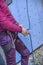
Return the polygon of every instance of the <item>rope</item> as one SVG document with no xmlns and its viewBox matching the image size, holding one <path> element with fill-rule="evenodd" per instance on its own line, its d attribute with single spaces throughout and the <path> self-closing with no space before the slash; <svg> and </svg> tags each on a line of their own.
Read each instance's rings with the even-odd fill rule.
<svg viewBox="0 0 43 65">
<path fill-rule="evenodd" d="M 35 62 L 33 50 L 32 40 L 30 32 L 29 34 L 31 42 L 31 49 L 32 51 L 33 63 L 34 61 L 33 65 L 35 65 Z M 26 4 L 27 12 L 27 16 L 29 24 L 29 29 L 27 30 L 30 30 L 30 22 L 28 10 L 28 0 L 26 0 Z"/>
<path fill-rule="evenodd" d="M 30 30 L 30 21 L 29 17 L 28 8 L 28 0 L 26 0 L 26 5 L 27 15 L 29 26 L 29 28 L 26 30 Z M 35 65 L 34 56 L 33 49 L 32 40 L 30 32 L 29 34 L 31 42 L 31 47 L 32 53 L 33 61 L 33 65 Z M 19 8 L 18 10 L 17 0 L 16 2 L 16 6 L 18 14 L 19 19 L 20 19 Z M 25 36 L 25 38 L 26 38 L 26 37 Z"/>
</svg>

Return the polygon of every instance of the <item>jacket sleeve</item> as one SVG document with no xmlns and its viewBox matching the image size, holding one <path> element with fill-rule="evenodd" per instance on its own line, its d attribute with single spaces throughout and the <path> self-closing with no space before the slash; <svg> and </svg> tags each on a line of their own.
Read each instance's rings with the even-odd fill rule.
<svg viewBox="0 0 43 65">
<path fill-rule="evenodd" d="M 4 13 L 6 14 L 10 21 L 10 22 L 17 23 L 17 22 L 11 13 L 6 2 L 6 0 L 3 0 L 5 1 L 1 4 L 4 4 L 0 6 L 2 7 Z"/>
<path fill-rule="evenodd" d="M 22 30 L 22 27 L 12 23 L 11 21 L 10 23 L 10 21 L 1 11 L 0 20 L 1 21 L 0 24 L 2 26 L 3 30 L 8 30 L 14 32 L 20 32 L 21 34 Z"/>
</svg>

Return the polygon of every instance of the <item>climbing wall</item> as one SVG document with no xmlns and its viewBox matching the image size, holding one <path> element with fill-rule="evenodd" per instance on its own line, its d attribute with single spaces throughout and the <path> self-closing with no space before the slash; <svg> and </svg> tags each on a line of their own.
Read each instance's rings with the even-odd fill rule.
<svg viewBox="0 0 43 65">
<path fill-rule="evenodd" d="M 29 29 L 27 30 L 31 33 L 27 36 L 23 36 L 22 34 L 18 34 L 19 36 L 27 47 L 30 51 L 30 53 L 34 50 L 38 48 L 39 46 L 43 44 L 43 4 L 42 0 L 13 0 L 12 4 L 10 5 L 9 6 L 10 9 L 15 19 L 27 29 Z M 21 58 L 21 57 L 19 53 L 17 51 L 16 56 L 16 60 L 17 62 L 22 59 Z M 33 49 L 32 50 L 32 48 L 33 48 Z"/>
</svg>

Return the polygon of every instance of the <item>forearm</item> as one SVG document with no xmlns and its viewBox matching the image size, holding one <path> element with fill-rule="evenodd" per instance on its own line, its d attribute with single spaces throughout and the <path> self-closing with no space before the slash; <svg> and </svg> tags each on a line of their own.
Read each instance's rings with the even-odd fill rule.
<svg viewBox="0 0 43 65">
<path fill-rule="evenodd" d="M 21 27 L 16 25 L 17 24 L 12 24 L 12 23 L 8 21 L 8 22 L 3 24 L 3 29 L 8 30 L 14 32 L 20 32 L 21 33 L 22 32 L 22 28 Z"/>
<path fill-rule="evenodd" d="M 1 11 L 0 20 L 1 21 L 0 24 L 4 30 L 8 30 L 14 32 L 20 32 L 21 34 L 22 30 L 22 27 L 18 25 L 14 24 L 11 22 L 10 21 L 5 15 L 5 13 L 4 15 Z"/>
</svg>

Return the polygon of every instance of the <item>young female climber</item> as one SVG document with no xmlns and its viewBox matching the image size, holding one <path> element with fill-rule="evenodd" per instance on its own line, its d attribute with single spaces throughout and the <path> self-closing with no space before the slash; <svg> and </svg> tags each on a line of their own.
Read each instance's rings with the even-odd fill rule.
<svg viewBox="0 0 43 65">
<path fill-rule="evenodd" d="M 5 54 L 7 61 L 7 65 L 16 65 L 16 57 L 15 59 L 16 55 L 15 57 L 16 53 L 15 55 L 16 51 L 17 50 L 21 55 L 21 65 L 28 65 L 28 60 L 30 53 L 29 51 L 19 37 L 17 35 L 17 39 L 14 45 L 12 43 L 12 39 L 8 33 L 7 34 L 7 30 L 15 34 L 13 35 L 16 36 L 15 33 L 16 32 L 23 33 L 21 34 L 28 35 L 29 32 L 22 26 L 18 24 L 14 18 L 13 17 L 6 3 L 6 0 L 0 0 L 0 44 L 2 47 L 5 53 Z"/>
</svg>

